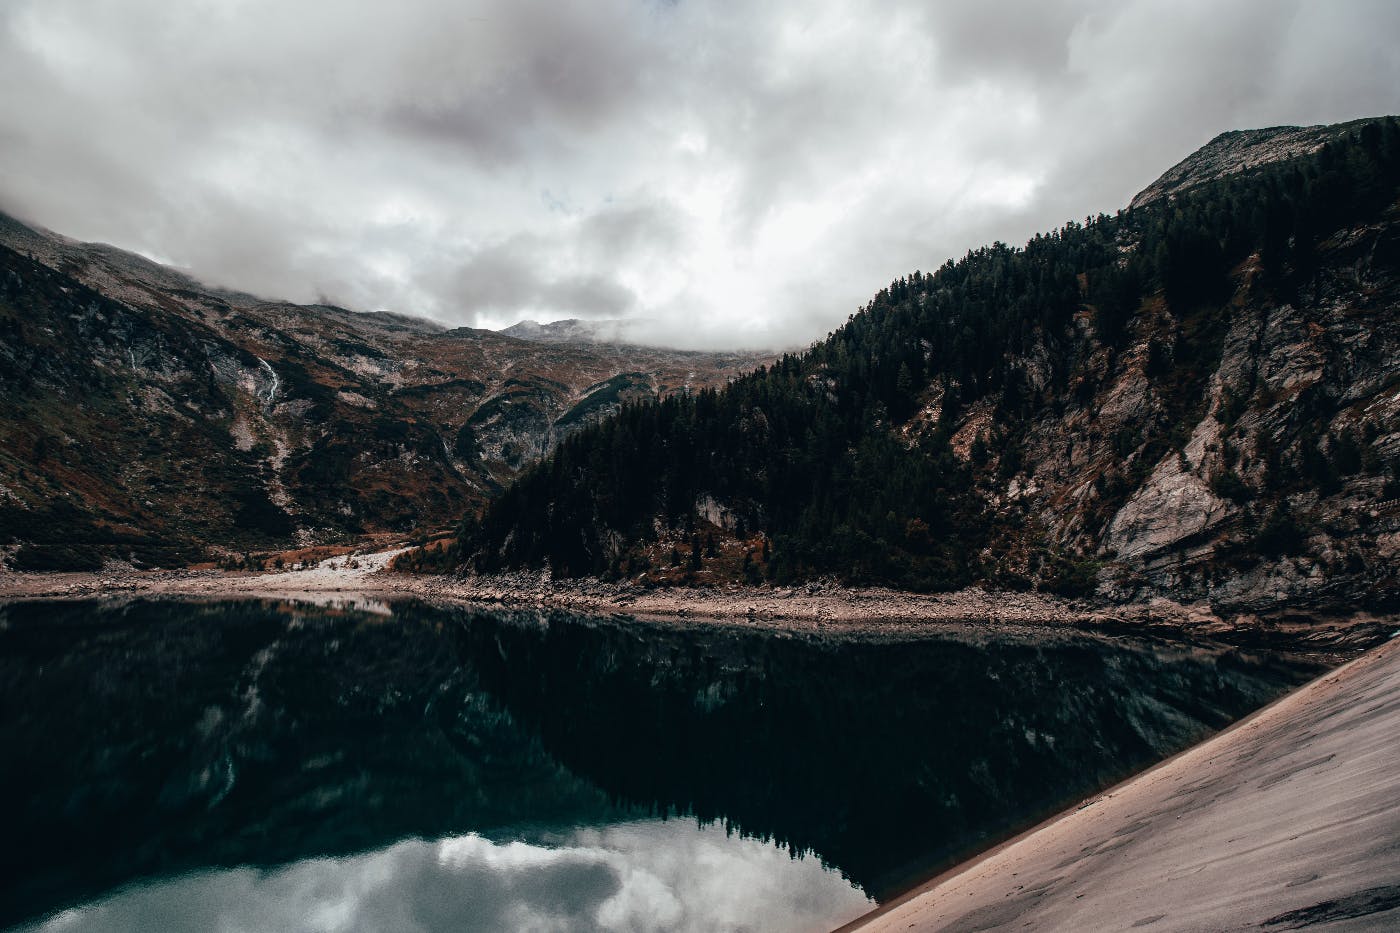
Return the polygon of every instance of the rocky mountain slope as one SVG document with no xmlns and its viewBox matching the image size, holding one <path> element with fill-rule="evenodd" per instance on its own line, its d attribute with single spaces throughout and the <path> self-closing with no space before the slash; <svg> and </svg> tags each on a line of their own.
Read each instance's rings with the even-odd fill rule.
<svg viewBox="0 0 1400 933">
<path fill-rule="evenodd" d="M 557 572 L 689 580 L 766 577 L 781 582 L 829 573 L 853 581 L 938 590 L 971 583 L 1123 598 L 1168 594 L 1242 611 L 1303 605 L 1392 606 L 1400 595 L 1400 122 L 1387 118 L 1323 128 L 1282 128 L 1222 135 L 1137 196 L 1133 208 L 1039 236 L 1019 251 L 1000 244 L 893 283 L 830 339 L 719 392 L 634 412 L 577 436 L 494 503 L 462 542 L 474 565 L 483 569 L 547 564 Z M 609 459 L 622 442 L 649 452 L 637 463 Z M 590 465 L 586 487 L 560 477 L 579 464 Z M 742 564 L 725 558 L 729 539 L 746 552 Z"/>
<path fill-rule="evenodd" d="M 105 245 L 79 243 L 0 215 L 0 528 L 0 550 L 22 567 L 82 567 L 111 557 L 164 566 L 250 550 L 344 540 L 368 533 L 449 527 L 572 432 L 632 400 L 655 398 L 723 383 L 762 362 L 760 355 L 696 353 L 593 342 L 532 342 L 481 329 L 449 329 L 415 318 L 289 304 L 207 287 L 173 270 Z"/>
<path fill-rule="evenodd" d="M 1327 143 L 1340 138 L 1372 121 L 1359 120 L 1348 123 L 1302 127 L 1288 126 L 1230 131 L 1221 134 L 1168 170 L 1131 200 L 1129 207 L 1138 208 L 1166 198 L 1185 193 L 1195 186 L 1233 174 L 1241 174 L 1276 163 L 1316 153 Z"/>
</svg>

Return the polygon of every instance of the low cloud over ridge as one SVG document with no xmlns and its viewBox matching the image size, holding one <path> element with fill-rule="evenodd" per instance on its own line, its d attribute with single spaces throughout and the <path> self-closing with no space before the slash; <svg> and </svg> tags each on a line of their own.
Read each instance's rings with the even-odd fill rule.
<svg viewBox="0 0 1400 933">
<path fill-rule="evenodd" d="M 586 4 L 423 0 L 391 6 L 255 0 L 187 3 L 13 0 L 0 10 L 0 201 L 1 208 L 73 236 L 110 242 L 183 267 L 214 283 L 302 301 L 326 298 L 360 309 L 388 309 L 476 327 L 569 317 L 644 319 L 649 338 L 691 346 L 797 346 L 825 334 L 891 278 L 998 238 L 1012 242 L 1089 212 L 1114 210 L 1169 165 L 1223 129 L 1335 121 L 1400 110 L 1400 9 L 1387 1 L 1191 3 L 1138 0 L 1110 5 L 1064 0 L 1022 4 L 940 3 L 777 3 L 736 9 L 687 0 L 602 0 Z"/>
</svg>

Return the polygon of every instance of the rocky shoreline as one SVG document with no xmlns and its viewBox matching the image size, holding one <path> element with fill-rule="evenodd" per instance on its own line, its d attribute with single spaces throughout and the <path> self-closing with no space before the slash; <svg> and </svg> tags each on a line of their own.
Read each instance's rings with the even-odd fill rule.
<svg viewBox="0 0 1400 933">
<path fill-rule="evenodd" d="M 995 592 L 974 588 L 951 593 L 923 594 L 876 588 L 854 588 L 823 580 L 795 587 L 739 586 L 648 588 L 591 579 L 552 580 L 537 572 L 458 577 L 395 573 L 384 569 L 397 551 L 336 557 L 306 569 L 261 573 L 197 570 L 139 571 L 117 567 L 96 573 L 0 574 L 0 599 L 74 599 L 146 597 L 265 598 L 329 601 L 416 599 L 520 609 L 562 610 L 597 616 L 647 619 L 675 624 L 755 625 L 797 633 L 817 633 L 829 636 L 914 637 L 934 626 L 989 626 L 1089 630 L 1114 635 L 1147 635 L 1224 643 L 1245 647 L 1311 651 L 1340 660 L 1386 640 L 1400 625 L 1400 616 L 1359 612 L 1218 613 L 1205 603 L 1184 604 L 1165 599 L 1123 604 L 1069 600 L 1032 592 Z"/>
</svg>

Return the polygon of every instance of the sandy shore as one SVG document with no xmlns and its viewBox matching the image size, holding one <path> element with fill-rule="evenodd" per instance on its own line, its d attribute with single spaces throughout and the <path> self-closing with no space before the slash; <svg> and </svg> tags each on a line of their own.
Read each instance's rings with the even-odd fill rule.
<svg viewBox="0 0 1400 933">
<path fill-rule="evenodd" d="M 209 570 L 138 571 L 118 567 L 95 573 L 24 574 L 0 571 L 0 599 L 71 599 L 145 595 L 220 598 L 268 598 L 334 601 L 417 599 L 442 602 L 564 609 L 586 614 L 762 625 L 794 631 L 911 636 L 933 624 L 1057 627 L 1204 639 L 1251 646 L 1313 650 L 1342 659 L 1384 640 L 1400 623 L 1396 617 L 1356 613 L 1346 615 L 1306 613 L 1219 616 L 1206 604 L 1185 605 L 1163 599 L 1124 605 L 1106 605 L 1067 600 L 1043 594 L 990 592 L 975 588 L 944 594 L 920 594 L 876 588 L 852 588 L 824 582 L 788 588 L 736 586 L 650 589 L 589 579 L 552 581 L 536 572 L 462 578 L 394 573 L 385 569 L 399 549 L 363 554 L 341 555 L 305 569 L 260 573 Z"/>
<path fill-rule="evenodd" d="M 1202 931 L 1301 929 L 1400 930 L 1400 641 L 1399 637 L 1307 685 L 1224 732 L 1034 830 L 958 868 L 842 930 L 883 931 L 1099 930 Z"/>
<path fill-rule="evenodd" d="M 463 578 L 393 573 L 385 569 L 398 550 L 373 553 L 336 556 L 307 569 L 265 573 L 214 571 L 138 571 L 114 568 L 98 573 L 20 574 L 0 571 L 0 599 L 99 598 L 125 595 L 276 598 L 344 602 L 414 598 L 440 602 L 565 609 L 585 614 L 760 625 L 793 631 L 911 637 L 935 624 L 1059 627 L 1211 640 L 1248 646 L 1311 650 L 1340 661 L 1385 639 L 1400 623 L 1395 617 L 1306 613 L 1218 616 L 1207 604 L 1185 605 L 1162 599 L 1127 605 L 1108 605 L 1071 601 L 1034 593 L 1004 593 L 970 589 L 954 593 L 929 595 L 882 589 L 816 584 L 788 588 L 736 586 L 650 589 L 589 579 L 551 581 L 535 572 Z"/>
</svg>

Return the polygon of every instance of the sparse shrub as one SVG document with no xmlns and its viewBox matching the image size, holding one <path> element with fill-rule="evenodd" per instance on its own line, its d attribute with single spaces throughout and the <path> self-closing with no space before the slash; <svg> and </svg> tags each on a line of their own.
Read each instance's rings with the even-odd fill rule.
<svg viewBox="0 0 1400 933">
<path fill-rule="evenodd" d="M 1229 429 L 1237 422 L 1239 417 L 1248 409 L 1248 398 L 1246 394 L 1231 386 L 1224 388 L 1220 404 L 1217 410 L 1217 419 L 1225 428 Z"/>
<path fill-rule="evenodd" d="M 1158 379 L 1170 371 L 1172 361 L 1171 350 L 1167 345 L 1154 336 L 1148 343 L 1144 371 L 1150 379 Z"/>
<path fill-rule="evenodd" d="M 1331 458 L 1333 468 L 1337 474 L 1344 477 L 1354 475 L 1362 470 L 1362 451 L 1354 433 L 1347 430 L 1333 440 L 1331 447 Z"/>
<path fill-rule="evenodd" d="M 101 554 L 92 546 L 80 544 L 52 545 L 26 544 L 19 548 L 12 559 L 13 569 L 24 572 L 74 572 L 99 570 L 103 562 Z"/>
<path fill-rule="evenodd" d="M 1282 504 L 1273 511 L 1255 536 L 1253 544 L 1255 550 L 1264 555 L 1276 557 L 1300 554 L 1304 548 L 1305 530 L 1295 519 L 1286 504 Z"/>
<path fill-rule="evenodd" d="M 1048 569 L 1042 579 L 1042 588 L 1058 595 L 1069 597 L 1080 597 L 1093 594 L 1097 584 L 1097 575 L 1102 565 L 1098 561 L 1083 558 L 1073 559 L 1055 553 L 1048 562 Z"/>
<path fill-rule="evenodd" d="M 1241 504 L 1248 502 L 1253 496 L 1253 491 L 1232 468 L 1215 475 L 1211 482 L 1211 490 L 1219 497 Z"/>
<path fill-rule="evenodd" d="M 751 585 L 759 585 L 762 581 L 762 574 L 760 570 L 753 560 L 753 551 L 746 551 L 741 569 L 741 572 L 745 582 Z"/>
</svg>

